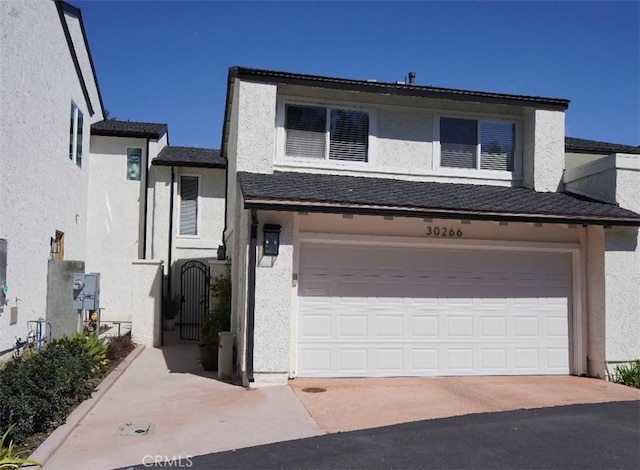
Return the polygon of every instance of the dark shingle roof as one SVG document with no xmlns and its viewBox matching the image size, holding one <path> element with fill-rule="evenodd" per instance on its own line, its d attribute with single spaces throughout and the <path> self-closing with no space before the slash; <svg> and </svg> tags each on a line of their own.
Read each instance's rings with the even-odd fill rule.
<svg viewBox="0 0 640 470">
<path fill-rule="evenodd" d="M 565 147 L 566 151 L 582 152 L 587 153 L 599 153 L 603 154 L 618 153 L 623 153 L 640 154 L 640 147 L 604 142 L 582 139 L 569 137 L 565 137 Z"/>
<path fill-rule="evenodd" d="M 189 147 L 171 147 L 167 146 L 161 150 L 157 157 L 152 160 L 152 165 L 169 166 L 198 167 L 207 168 L 226 168 L 226 160 L 220 156 L 220 150 L 212 149 Z"/>
<path fill-rule="evenodd" d="M 167 132 L 167 125 L 159 123 L 150 123 L 110 120 L 102 120 L 91 125 L 91 135 L 124 137 L 149 138 L 158 139 Z"/>
<path fill-rule="evenodd" d="M 555 98 L 466 90 L 400 83 L 393 83 L 359 80 L 295 73 L 240 67 L 236 66 L 229 69 L 229 78 L 237 77 L 246 80 L 308 86 L 386 94 L 392 95 L 425 97 L 436 99 L 461 100 L 489 103 L 518 105 L 565 110 L 571 101 L 561 98 Z"/>
<path fill-rule="evenodd" d="M 614 205 L 583 200 L 567 194 L 551 192 L 544 193 L 522 188 L 481 185 L 410 181 L 376 178 L 288 172 L 276 172 L 272 174 L 260 174 L 239 172 L 238 176 L 246 208 L 320 212 L 346 212 L 368 214 L 471 219 L 616 225 L 640 225 L 640 215 Z"/>
</svg>

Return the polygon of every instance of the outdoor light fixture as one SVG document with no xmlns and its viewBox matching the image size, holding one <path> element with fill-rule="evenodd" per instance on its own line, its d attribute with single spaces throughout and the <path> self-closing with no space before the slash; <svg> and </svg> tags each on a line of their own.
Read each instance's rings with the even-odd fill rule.
<svg viewBox="0 0 640 470">
<path fill-rule="evenodd" d="M 263 241 L 263 255 L 276 256 L 279 254 L 280 236 L 281 226 L 272 224 L 265 224 L 263 227 L 264 238 Z"/>
<path fill-rule="evenodd" d="M 222 261 L 224 261 L 226 258 L 226 249 L 225 245 L 219 245 L 218 249 L 217 250 L 217 260 Z"/>
</svg>

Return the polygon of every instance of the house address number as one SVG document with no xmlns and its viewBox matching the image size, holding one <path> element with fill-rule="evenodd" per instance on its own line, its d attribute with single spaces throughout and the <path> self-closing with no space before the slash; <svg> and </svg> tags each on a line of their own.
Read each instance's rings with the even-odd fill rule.
<svg viewBox="0 0 640 470">
<path fill-rule="evenodd" d="M 447 237 L 451 238 L 456 237 L 463 237 L 463 232 L 461 228 L 456 228 L 444 226 L 428 226 L 426 230 L 426 235 L 434 237 Z"/>
</svg>

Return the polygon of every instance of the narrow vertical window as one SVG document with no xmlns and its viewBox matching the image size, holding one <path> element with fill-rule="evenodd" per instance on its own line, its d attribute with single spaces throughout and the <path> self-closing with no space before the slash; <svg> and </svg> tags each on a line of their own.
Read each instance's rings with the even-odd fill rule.
<svg viewBox="0 0 640 470">
<path fill-rule="evenodd" d="M 134 181 L 141 181 L 141 162 L 142 148 L 127 148 L 127 180 Z"/>
<path fill-rule="evenodd" d="M 70 160 L 76 163 L 80 168 L 82 164 L 83 134 L 83 114 L 77 106 L 72 102 L 70 112 L 70 122 L 69 155 Z"/>
<path fill-rule="evenodd" d="M 180 181 L 180 214 L 179 235 L 189 235 L 194 236 L 198 235 L 197 225 L 198 215 L 198 208 L 199 178 L 196 176 L 181 176 Z"/>
</svg>

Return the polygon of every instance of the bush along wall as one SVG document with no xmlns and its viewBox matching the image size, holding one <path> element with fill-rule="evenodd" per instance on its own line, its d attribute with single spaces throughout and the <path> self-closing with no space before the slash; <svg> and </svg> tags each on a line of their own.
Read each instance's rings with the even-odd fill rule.
<svg viewBox="0 0 640 470">
<path fill-rule="evenodd" d="M 97 384 L 97 380 L 103 376 L 106 363 L 107 346 L 104 341 L 94 336 L 88 338 L 81 335 L 54 340 L 39 353 L 28 351 L 4 364 L 0 370 L 0 435 L 9 431 L 7 438 L 18 444 L 31 434 L 49 430 L 62 424 L 73 407 L 89 397 Z"/>
</svg>

